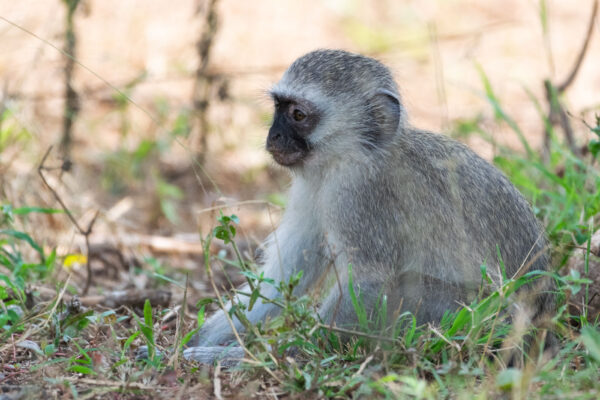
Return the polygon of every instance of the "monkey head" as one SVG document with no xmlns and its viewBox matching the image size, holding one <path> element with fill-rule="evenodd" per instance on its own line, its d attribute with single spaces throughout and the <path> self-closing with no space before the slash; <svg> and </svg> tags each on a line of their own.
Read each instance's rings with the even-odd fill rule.
<svg viewBox="0 0 600 400">
<path fill-rule="evenodd" d="M 278 164 L 292 168 L 305 167 L 312 162 L 328 162 L 364 152 L 370 152 L 385 149 L 386 140 L 399 133 L 404 118 L 397 87 L 388 68 L 374 59 L 340 50 L 319 50 L 308 53 L 296 60 L 270 92 L 275 107 L 273 122 L 267 138 L 266 147 Z"/>
</svg>

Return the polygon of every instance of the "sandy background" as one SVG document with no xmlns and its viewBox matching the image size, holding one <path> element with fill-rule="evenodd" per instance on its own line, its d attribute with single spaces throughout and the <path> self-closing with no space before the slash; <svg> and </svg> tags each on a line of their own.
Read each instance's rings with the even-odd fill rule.
<svg viewBox="0 0 600 400">
<path fill-rule="evenodd" d="M 294 59 L 315 48 L 342 48 L 371 55 L 387 63 L 396 75 L 412 124 L 425 128 L 451 134 L 459 121 L 480 119 L 480 125 L 499 141 L 521 148 L 514 134 L 503 125 L 494 123 L 492 110 L 485 97 L 477 65 L 484 69 L 507 113 L 515 119 L 534 146 L 539 146 L 542 133 L 542 120 L 524 88 L 543 101 L 543 78 L 561 82 L 571 69 L 586 32 L 592 1 L 547 1 L 548 37 L 543 37 L 540 2 L 517 0 L 379 1 L 353 0 L 300 1 L 264 0 L 252 2 L 222 0 L 218 2 L 219 26 L 208 70 L 222 75 L 227 82 L 228 100 L 211 102 L 209 113 L 210 132 L 206 171 L 221 190 L 206 189 L 194 181 L 179 185 L 187 195 L 185 207 L 197 211 L 213 204 L 216 198 L 225 197 L 238 201 L 268 198 L 269 194 L 285 191 L 286 177 L 272 164 L 263 148 L 271 107 L 264 93 Z M 120 149 L 134 149 L 143 139 L 160 140 L 182 110 L 190 110 L 194 74 L 198 61 L 195 48 L 201 29 L 203 1 L 84 0 L 76 13 L 77 59 L 84 67 L 76 66 L 74 86 L 80 95 L 82 108 L 74 127 L 76 144 L 73 156 L 76 166 L 71 183 L 72 203 L 84 212 L 97 207 L 105 214 L 124 197 L 99 194 L 97 177 L 107 155 Z M 64 86 L 63 77 L 64 56 L 56 49 L 63 46 L 65 6 L 58 0 L 0 1 L 0 16 L 22 28 L 20 29 L 0 19 L 0 87 L 4 103 L 34 138 L 24 147 L 9 147 L 0 157 L 5 161 L 5 198 L 16 203 L 34 180 L 34 168 L 49 144 L 57 143 L 60 138 Z M 591 122 L 600 105 L 600 27 L 596 24 L 585 61 L 565 100 L 574 117 L 572 123 L 582 141 L 589 132 L 578 118 Z M 184 216 L 178 226 L 157 223 L 148 228 L 146 219 L 129 214 L 131 226 L 138 230 L 193 231 L 199 219 Z M 190 165 L 190 143 L 176 144 L 161 155 L 161 161 L 169 165 Z M 493 149 L 480 138 L 473 136 L 463 139 L 486 159 L 493 157 Z M 115 104 L 116 92 L 97 76 L 130 95 L 132 102 L 122 111 Z M 253 218 L 254 209 L 246 222 L 269 221 L 265 213 Z M 140 207 L 148 201 L 142 196 L 133 202 Z M 124 120 L 128 127 L 127 134 L 122 133 Z M 41 201 L 50 201 L 47 195 L 40 194 Z"/>
</svg>

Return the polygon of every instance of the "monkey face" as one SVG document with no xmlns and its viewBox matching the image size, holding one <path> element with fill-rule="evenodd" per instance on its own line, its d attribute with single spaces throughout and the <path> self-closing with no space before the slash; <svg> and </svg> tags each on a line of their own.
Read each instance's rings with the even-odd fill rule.
<svg viewBox="0 0 600 400">
<path fill-rule="evenodd" d="M 272 155 L 275 161 L 281 165 L 286 166 L 293 166 L 299 164 L 307 157 L 310 152 L 311 147 L 308 138 L 320 120 L 320 115 L 315 106 L 306 100 L 287 97 L 272 93 L 275 106 L 275 112 L 272 126 L 269 130 L 266 144 L 266 148 Z"/>
</svg>

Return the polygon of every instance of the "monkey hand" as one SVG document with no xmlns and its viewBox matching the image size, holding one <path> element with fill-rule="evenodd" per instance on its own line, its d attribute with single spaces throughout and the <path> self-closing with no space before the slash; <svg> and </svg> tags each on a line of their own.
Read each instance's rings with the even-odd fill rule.
<svg viewBox="0 0 600 400">
<path fill-rule="evenodd" d="M 145 360 L 149 358 L 149 354 L 150 354 L 148 347 L 148 346 L 143 345 L 145 346 L 141 346 L 134 351 L 134 356 L 136 361 Z M 158 349 L 155 348 L 155 356 L 159 358 L 163 358 L 163 352 L 162 352 Z"/>
<path fill-rule="evenodd" d="M 242 348 L 238 346 L 198 346 L 196 347 L 191 347 L 184 350 L 183 355 L 186 360 L 192 360 L 204 364 L 213 364 L 217 361 L 219 361 L 223 367 L 230 368 L 238 365 L 244 356 L 244 352 Z"/>
</svg>

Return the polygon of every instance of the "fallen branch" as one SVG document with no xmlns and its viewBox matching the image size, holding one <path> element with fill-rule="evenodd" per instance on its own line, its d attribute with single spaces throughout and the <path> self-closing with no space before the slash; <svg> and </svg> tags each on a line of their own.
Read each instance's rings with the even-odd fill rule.
<svg viewBox="0 0 600 400">
<path fill-rule="evenodd" d="M 133 289 L 131 290 L 123 290 L 110 292 L 104 295 L 91 296 L 81 297 L 80 300 L 83 305 L 88 306 L 101 305 L 110 308 L 116 308 L 120 306 L 127 306 L 133 308 L 142 308 L 146 300 L 149 300 L 153 307 L 159 306 L 168 308 L 172 294 L 170 291 L 150 289 L 142 290 Z"/>
</svg>

